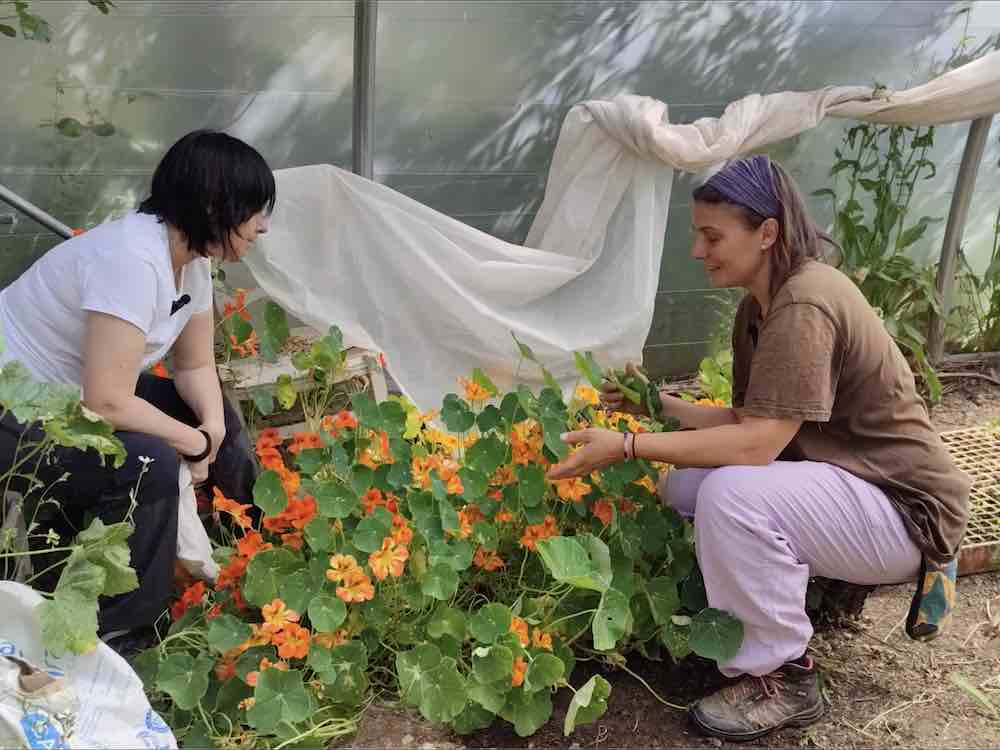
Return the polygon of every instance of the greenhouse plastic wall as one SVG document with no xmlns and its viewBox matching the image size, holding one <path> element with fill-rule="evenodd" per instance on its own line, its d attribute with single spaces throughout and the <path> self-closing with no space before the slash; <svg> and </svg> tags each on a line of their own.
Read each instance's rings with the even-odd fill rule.
<svg viewBox="0 0 1000 750">
<path fill-rule="evenodd" d="M 375 179 L 469 224 L 511 241 L 522 242 L 540 201 L 549 162 L 564 114 L 578 101 L 630 92 L 667 100 L 673 122 L 719 115 L 727 102 L 750 93 L 810 89 L 832 84 L 880 84 L 898 88 L 921 82 L 941 69 L 963 37 L 970 48 L 1000 34 L 1000 2 L 853 0 L 849 2 L 515 2 L 379 0 L 376 51 L 374 159 Z M 36 2 L 31 9 L 49 18 L 55 32 L 51 45 L 0 39 L 4 103 L 0 110 L 0 180 L 72 225 L 87 226 L 135 205 L 157 156 L 174 138 L 195 127 L 225 127 L 256 144 L 276 168 L 325 161 L 349 168 L 351 161 L 351 99 L 353 2 L 120 2 L 111 15 L 101 16 L 85 3 Z M 689 373 L 728 324 L 724 314 L 735 295 L 708 289 L 699 263 L 689 259 L 689 178 L 679 175 L 673 194 L 654 318 L 644 357 L 655 375 Z M 939 127 L 933 154 L 938 175 L 920 185 L 913 214 L 942 218 L 911 251 L 923 259 L 936 257 L 968 125 Z M 850 123 L 830 120 L 816 130 L 772 148 L 809 191 L 835 184 L 828 174 L 835 147 Z M 975 194 L 964 246 L 974 265 L 985 265 L 1000 188 L 998 127 L 995 123 Z M 7 283 L 54 240 L 27 220 L 0 227 L 0 284 Z M 114 135 L 69 137 L 47 122 L 70 115 L 85 121 L 90 112 L 115 124 Z M 828 199 L 811 199 L 817 218 L 826 224 L 833 216 Z"/>
</svg>

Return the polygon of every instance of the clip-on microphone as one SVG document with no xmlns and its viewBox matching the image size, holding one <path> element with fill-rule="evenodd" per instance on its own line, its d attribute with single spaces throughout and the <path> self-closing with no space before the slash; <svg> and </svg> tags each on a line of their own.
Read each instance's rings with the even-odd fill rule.
<svg viewBox="0 0 1000 750">
<path fill-rule="evenodd" d="M 171 310 L 170 314 L 171 316 L 179 310 L 185 305 L 191 301 L 191 297 L 187 294 L 183 294 L 181 297 L 171 303 Z"/>
</svg>

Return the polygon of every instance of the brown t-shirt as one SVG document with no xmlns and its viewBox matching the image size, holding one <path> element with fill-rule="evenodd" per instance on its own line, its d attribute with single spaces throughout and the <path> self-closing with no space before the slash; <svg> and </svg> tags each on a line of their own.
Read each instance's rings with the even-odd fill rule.
<svg viewBox="0 0 1000 750">
<path fill-rule="evenodd" d="M 883 489 L 901 513 L 912 539 L 929 559 L 942 562 L 956 555 L 967 525 L 971 479 L 955 465 L 930 421 L 925 407 L 916 390 L 912 371 L 876 313 L 852 281 L 837 269 L 816 261 L 807 261 L 780 287 L 763 322 L 756 299 L 747 294 L 737 310 L 733 334 L 734 405 L 752 416 L 803 420 L 803 425 L 779 458 L 783 460 L 809 460 L 834 464 Z"/>
</svg>

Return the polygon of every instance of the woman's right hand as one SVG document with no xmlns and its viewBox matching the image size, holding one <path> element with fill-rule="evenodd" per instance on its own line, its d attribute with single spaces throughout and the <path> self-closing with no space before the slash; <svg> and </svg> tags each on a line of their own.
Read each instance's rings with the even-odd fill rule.
<svg viewBox="0 0 1000 750">
<path fill-rule="evenodd" d="M 626 397 L 620 389 L 618 385 L 610 381 L 606 381 L 601 384 L 600 400 L 601 404 L 607 411 L 627 413 L 640 416 L 647 416 L 641 404 L 635 404 Z"/>
</svg>

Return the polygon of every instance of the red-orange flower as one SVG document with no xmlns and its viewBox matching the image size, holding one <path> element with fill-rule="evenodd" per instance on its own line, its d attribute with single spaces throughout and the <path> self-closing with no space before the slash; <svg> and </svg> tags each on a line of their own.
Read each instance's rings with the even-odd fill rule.
<svg viewBox="0 0 1000 750">
<path fill-rule="evenodd" d="M 229 338 L 231 347 L 234 353 L 242 357 L 247 357 L 256 356 L 259 352 L 259 342 L 256 330 L 253 330 L 245 340 L 240 342 L 235 335 L 230 334 Z"/>
<path fill-rule="evenodd" d="M 206 587 L 204 582 L 198 581 L 187 588 L 182 594 L 178 601 L 173 604 L 171 608 L 171 614 L 174 620 L 180 619 L 190 607 L 200 605 L 206 593 Z"/>
<path fill-rule="evenodd" d="M 238 554 L 232 556 L 228 564 L 220 570 L 216 580 L 216 589 L 220 590 L 236 586 L 236 585 L 245 573 L 247 566 L 249 562 L 249 558 Z"/>
<path fill-rule="evenodd" d="M 284 629 L 274 635 L 272 641 L 278 648 L 278 654 L 282 659 L 297 658 L 303 658 L 308 654 L 310 639 L 310 633 L 308 629 L 293 623 L 285 624 Z"/>
<path fill-rule="evenodd" d="M 409 527 L 407 519 L 399 513 L 394 513 L 392 521 L 392 538 L 395 543 L 402 546 L 408 545 L 412 541 L 413 535 L 413 530 Z"/>
<path fill-rule="evenodd" d="M 331 557 L 329 561 L 329 568 L 326 572 L 326 575 L 329 580 L 339 583 L 345 580 L 348 574 L 360 569 L 356 559 L 351 555 L 337 554 Z"/>
<path fill-rule="evenodd" d="M 225 497 L 218 487 L 213 487 L 213 509 L 217 511 L 229 514 L 240 528 L 245 529 L 250 528 L 252 524 L 251 519 L 247 516 L 246 511 L 253 506 L 249 504 L 240 504 L 230 499 Z"/>
<path fill-rule="evenodd" d="M 580 502 L 585 496 L 591 492 L 592 488 L 587 482 L 578 477 L 569 479 L 557 480 L 553 482 L 557 490 L 558 497 L 562 500 L 568 502 Z"/>
<path fill-rule="evenodd" d="M 241 539 L 237 543 L 236 547 L 238 554 L 248 559 L 252 559 L 258 552 L 272 548 L 271 543 L 265 543 L 262 536 L 259 532 L 253 531 L 248 533 Z"/>
<path fill-rule="evenodd" d="M 377 488 L 371 488 L 365 492 L 361 499 L 362 508 L 366 516 L 371 514 L 376 508 L 385 506 L 386 502 L 381 491 Z"/>
<path fill-rule="evenodd" d="M 241 289 L 237 289 L 235 293 L 234 302 L 226 302 L 224 308 L 224 317 L 228 318 L 234 315 L 237 315 L 247 322 L 251 322 L 251 316 L 249 312 L 246 308 L 246 290 Z"/>
<path fill-rule="evenodd" d="M 322 448 L 323 444 L 319 435 L 314 432 L 298 432 L 293 434 L 291 444 L 288 449 L 290 453 L 297 454 L 306 449 L 315 449 Z"/>
<path fill-rule="evenodd" d="M 516 616 L 512 616 L 511 625 L 510 623 L 509 631 L 516 634 L 522 646 L 528 646 L 530 642 L 528 625 L 526 621 L 521 618 Z"/>
<path fill-rule="evenodd" d="M 504 567 L 505 563 L 495 550 L 488 550 L 483 547 L 479 547 L 476 552 L 473 559 L 473 564 L 479 568 L 487 571 L 492 572 Z"/>
<path fill-rule="evenodd" d="M 591 510 L 594 516 L 600 520 L 604 526 L 608 526 L 612 521 L 614 517 L 614 507 L 611 502 L 605 499 L 601 499 L 593 503 Z"/>
<path fill-rule="evenodd" d="M 402 576 L 409 553 L 407 548 L 396 544 L 391 537 L 385 537 L 381 549 L 370 554 L 369 559 L 369 566 L 377 580 L 383 580 L 390 575 L 396 578 Z"/>
<path fill-rule="evenodd" d="M 618 512 L 628 514 L 636 511 L 639 507 L 639 505 L 631 500 L 626 498 L 621 498 L 618 502 Z"/>
<path fill-rule="evenodd" d="M 463 387 L 466 400 L 474 403 L 488 400 L 491 396 L 490 392 L 484 387 L 473 381 L 468 380 L 464 378 L 459 378 L 459 382 Z"/>
<path fill-rule="evenodd" d="M 494 517 L 494 521 L 498 523 L 506 523 L 514 521 L 514 516 L 509 510 L 504 509 L 497 512 Z"/>
<path fill-rule="evenodd" d="M 335 417 L 333 423 L 335 428 L 339 430 L 348 429 L 356 429 L 358 425 L 357 420 L 351 412 L 346 410 L 341 410 Z"/>
<path fill-rule="evenodd" d="M 346 628 L 342 628 L 332 633 L 317 633 L 313 634 L 312 639 L 313 643 L 325 648 L 330 649 L 346 643 L 350 640 L 350 635 Z"/>
<path fill-rule="evenodd" d="M 224 682 L 236 675 L 235 663 L 231 660 L 227 659 L 223 659 L 218 661 L 215 667 L 214 671 L 217 681 Z"/>
<path fill-rule="evenodd" d="M 303 532 L 295 532 L 293 533 L 286 533 L 281 535 L 283 545 L 295 551 L 299 551 L 304 547 Z"/>
<path fill-rule="evenodd" d="M 534 551 L 536 548 L 537 541 L 559 535 L 559 531 L 554 516 L 547 515 L 542 524 L 527 525 L 519 542 L 522 547 Z"/>
</svg>

